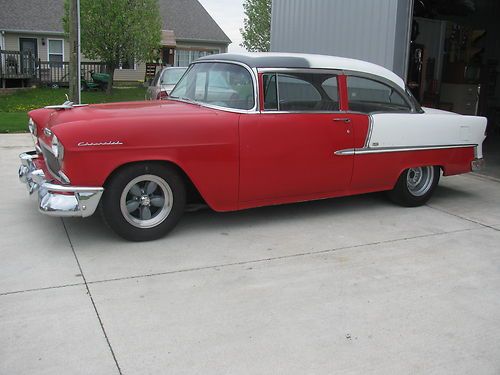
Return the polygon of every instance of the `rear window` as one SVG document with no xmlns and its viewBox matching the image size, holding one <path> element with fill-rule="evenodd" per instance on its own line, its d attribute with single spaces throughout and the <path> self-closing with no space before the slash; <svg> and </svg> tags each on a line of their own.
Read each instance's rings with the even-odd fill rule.
<svg viewBox="0 0 500 375">
<path fill-rule="evenodd" d="M 379 112 L 407 112 L 411 111 L 410 105 L 396 89 L 384 83 L 367 78 L 354 76 L 349 76 L 347 80 L 349 107 L 350 110 L 364 113 Z"/>
</svg>

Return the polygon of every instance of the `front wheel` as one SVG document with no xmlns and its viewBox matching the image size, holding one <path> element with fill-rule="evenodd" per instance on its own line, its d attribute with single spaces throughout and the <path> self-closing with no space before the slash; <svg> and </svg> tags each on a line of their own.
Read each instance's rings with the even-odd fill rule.
<svg viewBox="0 0 500 375">
<path fill-rule="evenodd" d="M 431 197 L 439 181 L 440 175 L 440 168 L 435 166 L 426 166 L 424 167 L 420 167 L 410 168 L 404 171 L 399 178 L 394 188 L 388 194 L 391 200 L 400 205 L 410 207 L 414 207 L 424 205 Z"/>
<path fill-rule="evenodd" d="M 101 212 L 107 224 L 120 236 L 130 241 L 145 241 L 160 238 L 172 229 L 178 222 L 184 211 L 185 205 L 185 189 L 183 179 L 175 169 L 158 163 L 141 163 L 124 167 L 113 176 L 106 187 L 102 199 Z"/>
</svg>

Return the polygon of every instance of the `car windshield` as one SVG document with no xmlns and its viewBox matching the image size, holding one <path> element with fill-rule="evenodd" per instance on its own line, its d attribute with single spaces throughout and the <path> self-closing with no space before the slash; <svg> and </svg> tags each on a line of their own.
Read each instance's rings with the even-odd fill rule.
<svg viewBox="0 0 500 375">
<path fill-rule="evenodd" d="M 161 84 L 164 85 L 175 85 L 183 75 L 187 68 L 174 68 L 172 69 L 166 69 L 163 74 L 161 80 Z"/>
<path fill-rule="evenodd" d="M 222 107 L 234 109 L 249 110 L 253 108 L 255 104 L 254 97 L 254 89 L 251 75 L 248 70 L 239 65 L 228 63 L 220 63 L 205 62 L 193 64 L 188 71 L 179 82 L 171 93 L 170 98 L 190 101 Z"/>
</svg>

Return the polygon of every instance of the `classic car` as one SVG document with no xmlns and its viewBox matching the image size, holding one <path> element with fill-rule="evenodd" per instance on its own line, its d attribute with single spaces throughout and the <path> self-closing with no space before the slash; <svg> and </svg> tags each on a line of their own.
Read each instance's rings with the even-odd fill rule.
<svg viewBox="0 0 500 375">
<path fill-rule="evenodd" d="M 167 100 L 77 106 L 69 102 L 29 112 L 29 128 L 34 137 L 35 150 L 21 154 L 20 178 L 38 199 L 39 210 L 46 215 L 88 217 L 99 208 L 104 219 L 116 233 L 128 240 L 151 240 L 163 236 L 176 225 L 189 203 L 202 202 L 218 212 L 381 191 L 386 191 L 393 201 L 404 206 L 422 206 L 431 197 L 442 174 L 446 176 L 470 172 L 482 166 L 482 143 L 485 137 L 486 119 L 420 107 L 399 76 L 380 66 L 358 60 L 320 55 L 261 53 L 207 55 L 192 63 Z M 222 76 L 226 87 L 220 87 Z"/>
<path fill-rule="evenodd" d="M 154 100 L 165 99 L 170 93 L 185 72 L 187 68 L 183 67 L 166 67 L 159 71 L 155 76 L 146 90 L 145 99 L 148 100 Z"/>
</svg>

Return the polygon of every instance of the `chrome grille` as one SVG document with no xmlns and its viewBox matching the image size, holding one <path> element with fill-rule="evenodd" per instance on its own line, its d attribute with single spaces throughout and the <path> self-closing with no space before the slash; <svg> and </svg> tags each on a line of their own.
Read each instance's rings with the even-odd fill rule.
<svg viewBox="0 0 500 375">
<path fill-rule="evenodd" d="M 45 160 L 48 169 L 53 176 L 54 177 L 59 180 L 59 178 L 60 164 L 58 160 L 53 154 L 49 147 L 44 143 L 40 141 L 41 150 Z"/>
</svg>

